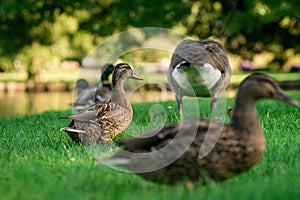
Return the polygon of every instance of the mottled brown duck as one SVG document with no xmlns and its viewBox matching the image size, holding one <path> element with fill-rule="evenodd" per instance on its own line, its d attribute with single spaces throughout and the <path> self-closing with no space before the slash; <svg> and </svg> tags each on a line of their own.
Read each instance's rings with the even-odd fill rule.
<svg viewBox="0 0 300 200">
<path fill-rule="evenodd" d="M 142 78 L 136 75 L 128 64 L 124 63 L 119 63 L 115 68 L 113 74 L 112 81 L 112 85 L 113 89 L 110 101 L 104 102 L 98 102 L 87 109 L 80 113 L 62 117 L 60 118 L 68 118 L 73 119 L 68 126 L 61 129 L 61 131 L 65 131 L 73 141 L 80 142 L 86 145 L 95 142 L 100 142 L 102 141 L 107 142 L 111 141 L 114 137 L 122 132 L 130 123 L 132 119 L 132 108 L 129 99 L 126 94 L 123 85 L 124 81 L 128 78 L 133 79 L 142 80 Z"/>
<path fill-rule="evenodd" d="M 85 88 L 81 90 L 76 99 L 72 105 L 74 110 L 78 111 L 78 112 L 82 111 L 86 109 L 90 106 L 94 104 L 99 101 L 109 101 L 111 97 L 112 87 L 112 85 L 110 81 L 109 82 L 109 77 L 112 73 L 114 69 L 114 67 L 111 63 L 103 68 L 101 77 L 101 81 L 99 85 L 97 85 Z"/>
<path fill-rule="evenodd" d="M 188 119 L 181 122 L 171 124 L 145 134 L 136 138 L 119 140 L 118 144 L 123 145 L 124 150 L 121 150 L 111 157 L 100 160 L 101 163 L 119 167 L 129 170 L 148 180 L 171 184 L 184 180 L 193 182 L 199 179 L 202 180 L 208 177 L 214 180 L 223 180 L 250 169 L 260 161 L 265 151 L 265 140 L 261 124 L 256 111 L 255 105 L 257 100 L 264 98 L 270 98 L 276 100 L 295 106 L 299 106 L 299 102 L 293 100 L 284 94 L 278 84 L 274 79 L 267 75 L 259 73 L 256 73 L 247 77 L 241 84 L 236 100 L 231 120 L 229 124 L 224 124 L 220 122 L 208 119 Z"/>
<path fill-rule="evenodd" d="M 196 97 L 212 97 L 211 106 L 211 112 L 214 112 L 216 107 L 216 103 L 222 91 L 226 89 L 230 82 L 231 74 L 231 70 L 225 50 L 223 46 L 217 42 L 209 39 L 197 41 L 188 39 L 181 42 L 176 48 L 172 56 L 172 57 L 168 72 L 168 83 L 175 94 L 176 99 L 180 116 L 182 116 L 182 103 L 183 96 Z"/>
</svg>

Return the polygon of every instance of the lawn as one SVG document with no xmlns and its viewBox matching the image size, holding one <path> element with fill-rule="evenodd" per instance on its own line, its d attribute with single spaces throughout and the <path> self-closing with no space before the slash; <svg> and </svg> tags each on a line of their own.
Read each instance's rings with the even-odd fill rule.
<svg viewBox="0 0 300 200">
<path fill-rule="evenodd" d="M 209 181 L 204 185 L 200 182 L 196 182 L 193 189 L 189 190 L 183 182 L 173 186 L 161 185 L 145 181 L 136 175 L 116 170 L 109 167 L 98 165 L 95 158 L 85 147 L 75 144 L 63 133 L 58 130 L 67 125 L 68 120 L 57 120 L 59 116 L 70 114 L 72 110 L 62 111 L 51 111 L 40 114 L 0 120 L 0 178 L 0 189 L 1 199 L 132 199 L 231 199 L 300 199 L 300 108 L 294 108 L 281 103 L 269 100 L 262 100 L 256 105 L 261 119 L 267 142 L 267 146 L 265 156 L 258 165 L 248 172 L 238 175 L 226 181 L 220 182 Z M 166 124 L 177 119 L 175 102 L 167 101 L 168 102 L 145 103 L 133 104 L 134 114 L 133 122 L 127 130 L 125 136 L 136 135 L 160 125 L 162 120 L 166 120 Z M 199 99 L 202 116 L 209 116 L 209 100 Z M 296 99 L 300 101 L 300 91 L 288 93 Z M 233 99 L 227 99 L 227 106 L 233 105 Z M 104 145 L 102 148 L 104 153 L 111 150 Z M 190 117 L 194 115 L 193 111 L 189 111 L 186 116 Z M 189 103 L 192 99 L 185 99 L 185 104 Z"/>
<path fill-rule="evenodd" d="M 95 81 L 95 74 L 93 73 L 98 73 L 97 70 L 91 72 L 87 70 L 86 71 L 82 70 L 72 70 L 70 71 L 66 70 L 62 70 L 55 72 L 48 72 L 42 75 L 46 82 L 70 82 L 72 83 L 76 81 L 76 78 L 84 78 L 88 79 L 92 77 L 92 80 Z M 167 83 L 167 77 L 165 73 L 147 72 L 143 71 L 143 67 L 139 70 L 137 70 L 138 74 L 142 76 L 145 79 L 144 82 L 159 83 Z M 27 82 L 27 77 L 26 73 L 0 73 L 0 82 Z M 280 81 L 287 80 L 299 80 L 299 73 L 287 72 L 265 72 L 272 76 L 276 79 Z M 248 71 L 250 72 L 233 73 L 231 79 L 231 84 L 239 84 L 245 77 L 254 72 L 255 71 Z"/>
</svg>

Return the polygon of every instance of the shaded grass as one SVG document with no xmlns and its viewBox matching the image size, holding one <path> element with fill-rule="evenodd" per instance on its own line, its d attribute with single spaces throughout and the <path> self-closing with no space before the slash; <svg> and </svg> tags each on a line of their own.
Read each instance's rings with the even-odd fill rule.
<svg viewBox="0 0 300 200">
<path fill-rule="evenodd" d="M 220 182 L 209 181 L 206 185 L 196 182 L 192 190 L 187 189 L 184 183 L 173 186 L 160 185 L 145 181 L 136 175 L 115 170 L 106 166 L 97 165 L 94 156 L 89 153 L 86 148 L 75 144 L 63 133 L 58 130 L 67 125 L 68 121 L 56 119 L 60 116 L 70 114 L 71 111 L 46 112 L 42 114 L 0 120 L 0 189 L 1 199 L 300 199 L 300 133 L 300 110 L 281 103 L 268 100 L 258 102 L 257 108 L 261 119 L 267 142 L 267 146 L 265 156 L 258 165 L 248 172 L 236 176 L 226 181 Z M 165 102 L 133 104 L 134 116 L 133 122 L 126 131 L 126 136 L 135 135 L 158 126 L 163 118 L 166 124 L 177 120 L 176 109 L 176 103 L 171 101 Z M 209 100 L 199 99 L 202 116 L 209 116 Z M 293 97 L 300 101 L 300 92 L 290 92 Z M 186 112 L 188 117 L 194 117 L 193 109 Z M 228 106 L 233 104 L 233 98 L 227 101 Z M 185 104 L 189 103 L 192 99 L 185 99 Z"/>
</svg>

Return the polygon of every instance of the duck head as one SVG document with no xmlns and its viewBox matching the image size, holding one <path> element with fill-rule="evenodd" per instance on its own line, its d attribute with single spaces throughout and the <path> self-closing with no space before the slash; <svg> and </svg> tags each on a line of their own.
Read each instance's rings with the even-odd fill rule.
<svg viewBox="0 0 300 200">
<path fill-rule="evenodd" d="M 103 66 L 101 78 L 101 82 L 109 81 L 108 80 L 108 79 L 110 75 L 111 74 L 112 74 L 114 70 L 114 66 L 111 64 L 107 64 L 107 66 L 106 64 L 104 68 Z"/>
<path fill-rule="evenodd" d="M 240 86 L 240 90 L 244 90 L 243 95 L 250 95 L 256 100 L 263 98 L 271 98 L 285 103 L 294 106 L 299 106 L 299 102 L 290 98 L 290 97 L 283 93 L 277 81 L 273 78 L 265 74 L 261 73 L 253 73 L 253 74 L 249 76 L 242 82 Z"/>
<path fill-rule="evenodd" d="M 137 75 L 136 75 L 129 64 L 125 63 L 120 63 L 116 65 L 113 74 L 112 81 L 113 85 L 116 85 L 119 80 L 125 80 L 127 78 L 139 80 L 143 80 L 144 79 Z"/>
</svg>

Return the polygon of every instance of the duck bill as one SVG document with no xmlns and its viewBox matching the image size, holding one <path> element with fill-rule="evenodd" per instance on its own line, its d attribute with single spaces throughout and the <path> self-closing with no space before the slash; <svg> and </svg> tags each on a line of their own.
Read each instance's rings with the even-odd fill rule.
<svg viewBox="0 0 300 200">
<path fill-rule="evenodd" d="M 298 101 L 292 99 L 288 96 L 281 92 L 279 92 L 275 95 L 275 99 L 282 102 L 286 103 L 290 105 L 298 107 L 300 105 Z"/>
<path fill-rule="evenodd" d="M 139 80 L 143 80 L 143 78 L 134 73 L 133 73 L 131 77 L 128 78 Z"/>
</svg>

